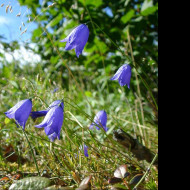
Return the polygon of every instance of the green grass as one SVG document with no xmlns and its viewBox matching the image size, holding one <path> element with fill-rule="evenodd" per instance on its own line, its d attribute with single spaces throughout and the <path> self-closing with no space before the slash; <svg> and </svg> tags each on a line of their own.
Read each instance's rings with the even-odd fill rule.
<svg viewBox="0 0 190 190">
<path fill-rule="evenodd" d="M 93 90 L 93 86 L 88 85 L 87 89 L 81 84 L 82 89 L 86 96 L 88 101 L 84 97 L 83 93 L 79 90 L 71 78 L 69 82 L 69 89 L 67 90 L 61 87 L 61 82 L 55 81 L 47 80 L 46 75 L 39 71 L 39 75 L 32 75 L 33 69 L 28 76 L 24 74 L 12 76 L 11 80 L 1 78 L 2 84 L 0 98 L 0 139 L 1 146 L 0 153 L 1 157 L 0 168 L 8 174 L 16 173 L 20 172 L 27 173 L 24 177 L 30 176 L 37 172 L 29 147 L 21 130 L 17 128 L 14 122 L 5 117 L 3 113 L 16 104 L 20 100 L 32 97 L 33 106 L 32 111 L 41 110 L 47 108 L 49 104 L 58 99 L 64 99 L 64 120 L 61 132 L 61 140 L 57 140 L 51 144 L 43 129 L 34 128 L 34 125 L 39 124 L 43 118 L 38 118 L 34 121 L 30 118 L 28 119 L 25 130 L 35 153 L 35 156 L 41 175 L 43 170 L 47 170 L 49 175 L 56 185 L 58 179 L 63 179 L 68 186 L 78 187 L 78 181 L 74 174 L 78 174 L 81 180 L 87 176 L 92 175 L 92 189 L 110 189 L 107 182 L 108 178 L 113 177 L 113 173 L 119 165 L 128 164 L 130 175 L 129 179 L 139 173 L 144 173 L 149 164 L 145 161 L 138 161 L 127 151 L 112 139 L 112 131 L 118 128 L 120 128 L 132 135 L 136 135 L 140 142 L 145 144 L 151 150 L 156 153 L 157 149 L 157 126 L 152 124 L 146 116 L 146 108 L 144 112 L 145 120 L 144 126 L 142 123 L 141 112 L 137 99 L 130 95 L 128 99 L 125 93 L 121 88 L 117 82 L 116 85 L 118 87 L 108 94 L 107 90 Z M 110 128 L 106 135 L 103 130 L 89 130 L 89 126 L 93 120 L 95 114 L 102 109 L 106 110 L 108 117 L 107 127 Z M 3 147 L 12 144 L 15 154 L 28 160 L 23 165 L 20 160 L 14 164 L 5 160 Z M 157 188 L 157 172 L 154 166 L 151 173 L 142 184 L 149 189 Z M 89 147 L 89 158 L 85 157 L 83 151 L 83 142 Z M 60 89 L 55 93 L 51 93 L 56 86 Z M 11 183 L 10 181 L 7 185 L 8 187 Z M 136 107 L 134 102 L 137 102 Z M 148 106 L 145 103 L 144 107 Z"/>
</svg>

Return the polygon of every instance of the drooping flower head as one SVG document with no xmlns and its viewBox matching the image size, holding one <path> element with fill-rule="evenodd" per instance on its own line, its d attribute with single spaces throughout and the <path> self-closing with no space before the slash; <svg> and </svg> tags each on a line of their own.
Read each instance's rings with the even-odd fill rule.
<svg viewBox="0 0 190 190">
<path fill-rule="evenodd" d="M 50 108 L 41 124 L 37 125 L 35 125 L 35 127 L 40 128 L 44 128 L 46 134 L 50 140 L 50 141 L 54 141 L 56 138 L 60 139 L 60 135 L 61 129 L 63 122 L 63 104 L 58 104 L 60 105 L 56 105 Z"/>
<path fill-rule="evenodd" d="M 15 119 L 17 123 L 16 122 L 17 126 L 18 128 L 18 124 L 24 128 L 22 129 L 25 129 L 25 125 L 28 118 L 31 112 L 32 108 L 32 101 L 30 99 L 27 99 L 23 100 L 19 102 L 4 114 L 10 119 Z"/>
<path fill-rule="evenodd" d="M 40 117 L 45 116 L 50 109 L 55 106 L 59 105 L 61 103 L 62 108 L 64 109 L 64 105 L 62 101 L 61 100 L 57 100 L 53 102 L 52 102 L 47 109 L 48 110 L 35 111 L 31 112 L 30 116 L 34 119 Z"/>
<path fill-rule="evenodd" d="M 127 85 L 130 90 L 130 85 L 131 73 L 131 69 L 130 65 L 126 64 L 125 64 L 121 66 L 115 74 L 110 80 L 118 80 L 118 81 L 121 87 L 122 86 Z"/>
<path fill-rule="evenodd" d="M 66 38 L 60 41 L 61 42 L 67 42 L 65 48 L 65 50 L 70 50 L 75 49 L 76 55 L 78 58 L 81 53 L 82 55 L 82 52 L 88 40 L 89 35 L 89 31 L 88 27 L 84 24 L 81 24 L 78 26 L 73 30 L 72 31 Z"/>
<path fill-rule="evenodd" d="M 56 92 L 60 89 L 58 87 L 56 88 L 51 92 L 54 93 Z"/>
<path fill-rule="evenodd" d="M 90 125 L 89 129 L 92 129 L 94 126 L 95 125 L 97 130 L 101 130 L 99 129 L 103 127 L 103 128 L 107 133 L 108 129 L 106 126 L 107 120 L 107 115 L 105 111 L 103 110 L 102 110 L 98 112 L 94 118 L 94 122 Z M 96 126 L 97 125 L 99 126 Z"/>
<path fill-rule="evenodd" d="M 89 157 L 88 152 L 88 146 L 86 146 L 85 143 L 83 149 L 84 147 L 84 155 L 87 157 Z"/>
</svg>

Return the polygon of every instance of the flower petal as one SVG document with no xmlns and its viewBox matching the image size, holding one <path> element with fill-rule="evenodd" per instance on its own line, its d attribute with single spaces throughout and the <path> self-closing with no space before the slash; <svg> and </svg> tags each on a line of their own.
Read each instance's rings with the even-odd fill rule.
<svg viewBox="0 0 190 190">
<path fill-rule="evenodd" d="M 41 128 L 46 127 L 47 123 L 45 122 L 43 122 L 37 125 L 34 126 L 37 128 Z"/>
<path fill-rule="evenodd" d="M 85 47 L 82 48 L 79 46 L 78 45 L 75 49 L 76 56 L 79 58 L 79 55 L 82 54 L 83 48 Z"/>
<path fill-rule="evenodd" d="M 100 128 L 96 126 L 96 129 L 99 130 L 100 130 Z"/>
<path fill-rule="evenodd" d="M 48 110 L 43 110 L 39 111 L 34 111 L 30 113 L 30 115 L 33 119 L 44 116 L 47 114 Z"/>
<path fill-rule="evenodd" d="M 106 132 L 110 129 L 108 127 L 104 126 L 103 127 L 104 131 Z"/>
<path fill-rule="evenodd" d="M 92 129 L 95 124 L 97 130 L 101 130 L 99 129 L 102 128 L 106 131 L 109 129 L 106 127 L 107 119 L 107 115 L 105 111 L 103 110 L 99 111 L 95 116 L 94 119 L 94 123 L 91 124 L 89 128 L 90 129 Z"/>
<path fill-rule="evenodd" d="M 15 117 L 15 112 L 11 110 L 8 111 L 3 113 L 9 118 L 10 119 L 16 118 Z"/>
<path fill-rule="evenodd" d="M 26 103 L 29 99 L 25 99 L 27 100 L 22 100 L 19 102 L 14 106 L 6 112 L 5 111 L 5 115 L 10 119 L 14 119 L 13 118 L 15 119 L 15 113 L 22 105 Z"/>
<path fill-rule="evenodd" d="M 57 137 L 57 134 L 56 133 L 53 133 L 47 137 L 51 140 L 49 141 L 53 142 Z"/>
<path fill-rule="evenodd" d="M 24 130 L 25 126 L 26 121 L 27 121 L 32 109 L 32 104 L 31 100 L 27 99 L 15 112 L 15 119 L 23 128 Z"/>
<path fill-rule="evenodd" d="M 52 123 L 49 123 L 49 125 L 44 127 L 45 132 L 47 136 L 52 134 L 53 132 L 54 134 L 54 129 L 53 131 L 51 124 L 52 126 Z"/>
<path fill-rule="evenodd" d="M 89 157 L 88 152 L 88 145 L 87 147 L 84 143 L 84 155 L 87 157 Z"/>
<path fill-rule="evenodd" d="M 125 65 L 121 66 L 115 74 L 110 80 L 117 80 L 120 76 L 124 69 Z"/>
<path fill-rule="evenodd" d="M 64 110 L 64 105 L 62 101 L 63 100 L 56 100 L 50 104 L 49 107 L 50 108 L 54 107 L 55 106 L 59 106 L 61 102 L 61 106 Z"/>
<path fill-rule="evenodd" d="M 119 78 L 118 77 L 118 81 L 121 87 L 122 86 L 127 85 L 128 87 L 129 88 L 130 88 L 130 84 L 131 74 L 131 69 L 129 65 L 127 65 L 127 66 L 122 72 Z"/>
<path fill-rule="evenodd" d="M 71 44 L 68 42 L 67 41 L 65 48 L 65 50 L 71 50 L 75 48 L 75 44 L 73 44 L 75 43 Z"/>
<path fill-rule="evenodd" d="M 60 41 L 61 42 L 67 42 L 68 40 L 67 36 L 66 38 Z"/>
<path fill-rule="evenodd" d="M 89 129 L 93 129 L 94 125 L 93 122 L 89 127 Z"/>
</svg>

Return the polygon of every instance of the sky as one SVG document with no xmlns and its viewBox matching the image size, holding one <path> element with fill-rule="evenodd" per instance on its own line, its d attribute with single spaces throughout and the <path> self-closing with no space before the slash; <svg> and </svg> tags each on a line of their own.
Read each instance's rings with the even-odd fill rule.
<svg viewBox="0 0 190 190">
<path fill-rule="evenodd" d="M 0 0 L 0 36 L 0 40 L 4 41 L 9 43 L 10 42 L 15 40 L 19 42 L 20 46 L 20 49 L 13 52 L 14 58 L 20 61 L 21 65 L 22 64 L 29 62 L 38 62 L 42 59 L 40 59 L 40 55 L 33 54 L 30 50 L 30 52 L 24 48 L 23 44 L 27 42 L 31 47 L 35 47 L 36 45 L 31 42 L 31 34 L 33 30 L 37 28 L 37 24 L 33 22 L 29 21 L 28 13 L 30 13 L 30 10 L 25 6 L 20 6 L 20 5 L 17 0 Z M 9 62 L 13 61 L 12 55 L 4 51 L 3 47 L 0 43 L 0 53 L 2 53 L 6 56 L 6 60 Z M 113 17 L 112 10 L 108 7 L 102 10 L 111 17 Z M 25 31 L 27 28 L 27 31 L 21 35 L 21 33 Z M 2 65 L 0 58 L 0 69 Z M 6 9 L 9 4 L 9 6 L 6 12 Z M 43 0 L 40 0 L 41 4 Z M 20 14 L 20 16 L 16 15 Z M 12 9 L 9 8 L 12 7 Z"/>
<path fill-rule="evenodd" d="M 14 40 L 26 42 L 31 38 L 31 33 L 36 27 L 37 29 L 37 24 L 33 22 L 28 23 L 29 19 L 30 18 L 26 15 L 31 12 L 30 11 L 26 6 L 20 6 L 17 0 L 9 0 L 11 1 L 5 0 L 0 0 L 0 32 L 0 36 L 4 37 L 4 41 L 9 42 Z M 113 15 L 111 9 L 108 7 L 107 7 L 104 9 L 103 10 L 108 16 L 113 17 Z M 11 5 L 8 7 L 12 6 L 12 11 L 11 13 L 9 8 L 7 13 L 6 14 L 6 9 L 7 5 Z M 27 32 L 22 34 L 21 36 L 21 34 L 27 27 Z M 20 13 L 22 14 L 19 16 L 15 16 Z M 42 0 L 39 1 L 42 3 Z M 4 6 L 1 7 L 1 4 L 2 5 Z M 21 26 L 21 31 L 20 29 Z"/>
<path fill-rule="evenodd" d="M 4 38 L 0 40 L 8 43 L 14 40 L 18 41 L 20 45 L 20 49 L 14 51 L 11 55 L 3 49 L 3 47 L 0 43 L 0 53 L 4 54 L 7 62 L 12 62 L 13 60 L 13 55 L 16 60 L 19 60 L 21 64 L 34 63 L 41 61 L 40 55 L 35 54 L 31 51 L 28 50 L 24 48 L 24 44 L 29 42 L 29 45 L 34 48 L 35 48 L 35 44 L 31 43 L 31 33 L 37 26 L 36 24 L 32 22 L 28 23 L 29 19 L 30 18 L 26 15 L 30 12 L 25 6 L 20 6 L 17 0 L 0 0 L 0 36 Z M 7 12 L 6 14 L 6 8 L 8 4 L 10 5 Z M 0 69 L 2 66 L 2 61 L 0 58 Z M 27 27 L 27 32 L 26 32 L 21 35 L 22 32 L 26 30 Z M 10 6 L 12 6 L 12 12 L 9 10 Z M 21 13 L 20 16 L 15 16 L 20 13 Z"/>
<path fill-rule="evenodd" d="M 11 1 L 5 0 L 0 0 L 0 35 L 4 37 L 5 38 L 4 41 L 9 42 L 13 40 L 23 41 L 27 41 L 31 36 L 31 31 L 38 27 L 37 26 L 36 24 L 32 22 L 28 23 L 27 21 L 29 21 L 29 17 L 27 17 L 27 14 L 31 11 L 24 6 L 21 7 L 18 2 L 17 0 L 9 0 Z M 10 5 L 7 12 L 6 14 L 6 8 L 8 4 Z M 27 27 L 27 32 L 22 34 L 21 36 L 21 34 Z M 10 12 L 10 6 L 12 6 L 12 12 Z M 22 14 L 19 16 L 15 16 L 20 13 Z M 1 5 L 4 4 L 3 6 Z M 20 29 L 21 26 L 21 31 Z"/>
</svg>

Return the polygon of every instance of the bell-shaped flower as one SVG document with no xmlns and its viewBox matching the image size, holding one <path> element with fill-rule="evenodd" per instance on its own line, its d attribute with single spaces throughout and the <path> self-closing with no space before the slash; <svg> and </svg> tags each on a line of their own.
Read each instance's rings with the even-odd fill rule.
<svg viewBox="0 0 190 190">
<path fill-rule="evenodd" d="M 57 137 L 57 134 L 55 132 L 49 135 L 48 136 L 48 137 L 52 143 Z"/>
<path fill-rule="evenodd" d="M 19 102 L 4 114 L 10 119 L 15 119 L 16 121 L 17 126 L 18 128 L 18 124 L 24 128 L 22 129 L 25 129 L 25 125 L 28 118 L 31 112 L 32 108 L 32 102 L 30 99 L 27 99 L 23 100 Z"/>
<path fill-rule="evenodd" d="M 118 81 L 121 87 L 122 86 L 127 85 L 130 90 L 130 85 L 131 73 L 131 69 L 130 65 L 126 64 L 125 64 L 121 66 L 115 74 L 110 80 L 118 80 Z"/>
<path fill-rule="evenodd" d="M 88 145 L 87 147 L 84 143 L 83 149 L 84 147 L 84 154 L 87 158 L 89 156 L 88 153 Z"/>
<path fill-rule="evenodd" d="M 60 89 L 58 87 L 56 88 L 51 92 L 54 93 L 56 92 Z"/>
<path fill-rule="evenodd" d="M 92 129 L 94 126 L 95 125 L 97 130 L 101 130 L 99 129 L 103 127 L 103 128 L 107 133 L 108 129 L 106 126 L 107 120 L 107 115 L 105 111 L 103 110 L 102 110 L 98 112 L 94 118 L 94 122 L 90 125 L 89 129 Z"/>
<path fill-rule="evenodd" d="M 75 49 L 76 55 L 78 58 L 81 53 L 82 55 L 82 52 L 88 40 L 89 35 L 89 31 L 88 27 L 84 24 L 81 24 L 78 26 L 73 30 L 72 31 L 66 38 L 60 41 L 61 42 L 67 42 L 65 48 L 65 50 L 68 50 Z"/>
<path fill-rule="evenodd" d="M 50 141 L 54 141 L 56 138 L 60 139 L 60 134 L 64 116 L 63 115 L 63 109 L 62 104 L 58 104 L 60 105 L 56 105 L 50 108 L 41 124 L 37 125 L 35 125 L 35 127 L 40 128 L 44 128 L 46 134 L 50 140 Z"/>
<path fill-rule="evenodd" d="M 64 109 L 64 105 L 62 101 L 61 100 L 57 100 L 53 102 L 52 102 L 47 109 L 48 110 L 35 111 L 31 112 L 30 116 L 34 119 L 40 117 L 45 116 L 50 109 L 55 106 L 59 105 L 61 103 L 62 108 Z"/>
</svg>

